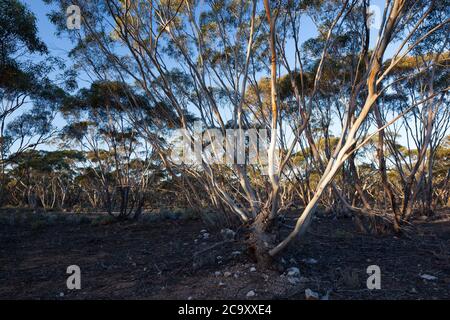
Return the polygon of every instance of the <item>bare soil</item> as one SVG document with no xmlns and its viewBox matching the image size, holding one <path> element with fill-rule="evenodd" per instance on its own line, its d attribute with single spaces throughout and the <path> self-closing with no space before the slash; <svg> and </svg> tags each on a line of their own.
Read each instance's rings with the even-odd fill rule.
<svg viewBox="0 0 450 320">
<path fill-rule="evenodd" d="M 151 222 L 114 222 L 108 221 L 93 224 L 92 219 L 82 220 L 54 219 L 50 221 L 33 220 L 32 214 L 18 220 L 17 213 L 2 213 L 0 225 L 0 299 L 6 299 L 305 299 L 305 289 L 309 288 L 325 299 L 450 299 L 450 220 L 447 215 L 414 223 L 414 232 L 404 236 L 360 234 L 356 232 L 354 224 L 350 218 L 335 219 L 323 216 L 314 220 L 311 230 L 302 242 L 293 244 L 275 264 L 274 270 L 260 270 L 250 259 L 240 241 L 217 245 L 202 256 L 213 256 L 201 262 L 200 267 L 193 268 L 194 254 L 223 241 L 220 230 L 205 226 L 201 220 L 160 220 Z M 66 286 L 67 277 L 66 270 L 69 265 L 78 265 L 81 269 L 81 290 L 68 290 Z M 381 270 L 381 290 L 368 290 L 366 284 L 368 276 L 366 270 L 369 265 L 378 265 Z M 290 283 L 284 271 L 290 267 L 298 267 L 301 274 L 300 283 Z M 211 235 L 206 239 L 200 235 L 204 228 Z M 434 276 L 436 280 L 424 280 L 422 274 Z M 247 298 L 247 293 L 253 290 L 256 295 L 251 298 Z"/>
</svg>

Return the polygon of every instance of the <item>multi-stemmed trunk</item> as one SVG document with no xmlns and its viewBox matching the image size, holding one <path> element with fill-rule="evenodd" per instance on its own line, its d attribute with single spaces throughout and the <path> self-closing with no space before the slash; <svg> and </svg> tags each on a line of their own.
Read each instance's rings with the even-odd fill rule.
<svg viewBox="0 0 450 320">
<path fill-rule="evenodd" d="M 338 143 L 331 158 L 329 160 L 326 168 L 320 180 L 313 198 L 308 204 L 298 219 L 294 229 L 283 241 L 269 251 L 270 256 L 275 256 L 280 252 L 296 237 L 305 233 L 312 220 L 313 215 L 316 210 L 319 200 L 323 192 L 332 180 L 345 161 L 359 148 L 354 146 L 357 141 L 356 137 L 359 129 L 367 117 L 372 107 L 380 94 L 377 88 L 378 77 L 381 67 L 384 53 L 391 39 L 393 31 L 404 5 L 404 1 L 400 0 L 394 2 L 381 38 L 373 54 L 371 63 L 367 78 L 367 83 L 368 93 L 364 104 L 358 116 L 349 129 L 344 142 L 341 138 L 342 144 Z M 349 120 L 352 115 L 348 114 Z"/>
</svg>

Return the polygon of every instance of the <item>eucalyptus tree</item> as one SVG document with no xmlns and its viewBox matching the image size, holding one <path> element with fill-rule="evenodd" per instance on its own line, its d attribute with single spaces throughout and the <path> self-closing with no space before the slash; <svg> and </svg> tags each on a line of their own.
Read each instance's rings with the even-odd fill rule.
<svg viewBox="0 0 450 320">
<path fill-rule="evenodd" d="M 385 7 L 378 37 L 375 47 L 369 57 L 367 38 L 371 35 L 367 32 L 368 27 L 365 28 L 366 35 L 361 42 L 360 61 L 365 61 L 366 67 L 361 78 L 357 80 L 353 90 L 352 98 L 346 106 L 346 116 L 344 129 L 339 142 L 335 148 L 313 198 L 298 219 L 295 228 L 288 237 L 270 251 L 271 256 L 277 254 L 295 237 L 305 231 L 310 222 L 318 200 L 326 187 L 331 181 L 339 169 L 352 153 L 369 141 L 372 136 L 365 138 L 362 142 L 358 142 L 358 133 L 379 96 L 391 84 L 386 84 L 382 87 L 383 81 L 403 58 L 437 30 L 448 26 L 448 17 L 440 15 L 441 19 L 434 19 L 434 15 L 429 15 L 436 10 L 440 13 L 443 9 L 433 1 L 429 3 L 404 1 L 400 0 L 388 2 Z M 394 38 L 398 38 L 400 43 L 391 59 L 385 66 L 384 56 L 388 46 Z M 364 102 L 359 109 L 356 96 L 364 89 L 363 97 Z M 417 102 L 412 102 L 411 110 L 424 100 Z M 396 79 L 391 82 L 395 83 L 403 79 Z M 432 95 L 426 100 L 436 97 Z M 399 223 L 397 215 L 395 223 Z M 394 118 L 388 124 L 398 119 Z"/>
<path fill-rule="evenodd" d="M 164 3 L 101 1 L 96 3 L 78 3 L 82 6 L 93 6 L 89 12 L 102 15 L 86 22 L 86 32 L 95 37 L 104 53 L 116 66 L 121 75 L 133 80 L 154 105 L 168 104 L 176 114 L 179 124 L 184 128 L 191 128 L 187 118 L 188 108 L 196 109 L 203 124 L 208 127 L 217 127 L 225 134 L 226 121 L 222 109 L 225 103 L 233 105 L 235 117 L 233 127 L 242 127 L 243 120 L 241 102 L 237 100 L 241 92 L 245 92 L 245 84 L 247 77 L 242 75 L 249 64 L 251 45 L 245 46 L 245 32 L 256 27 L 243 23 L 250 14 L 254 22 L 256 13 L 256 5 L 235 5 L 231 2 L 226 4 L 216 3 L 212 11 L 200 17 L 209 22 L 200 30 L 190 3 L 181 1 Z M 240 216 L 245 222 L 249 216 L 239 207 L 248 207 L 237 204 L 225 190 L 222 182 L 215 178 L 215 170 L 209 163 L 201 162 L 207 178 L 207 188 L 212 191 L 212 197 L 217 198 Z M 129 56 L 135 64 L 124 64 L 108 44 L 114 41 L 100 30 L 107 28 L 100 23 L 107 23 L 103 12 L 107 12 L 114 20 L 112 36 L 116 43 L 120 43 L 129 51 Z M 237 178 L 246 194 L 252 210 L 251 215 L 257 215 L 258 205 L 244 168 L 237 167 Z M 178 69 L 167 67 L 166 62 L 171 59 L 179 63 Z M 183 40 L 189 37 L 195 37 L 200 41 L 194 42 L 190 41 L 186 47 Z M 202 37 L 218 40 L 215 45 L 211 40 L 208 48 Z M 226 55 L 219 56 L 218 45 L 225 49 Z M 153 12 L 152 18 L 141 14 L 142 12 Z M 243 55 L 246 59 L 246 67 L 241 63 Z M 223 28 L 225 22 L 229 27 L 226 33 Z M 226 61 L 234 61 L 234 69 Z M 234 32 L 231 37 L 229 29 Z"/>
<path fill-rule="evenodd" d="M 401 203 L 399 209 L 401 216 L 408 219 L 411 215 L 416 201 L 422 198 L 423 214 L 431 214 L 433 186 L 433 168 L 437 149 L 442 143 L 445 138 L 450 127 L 450 110 L 446 107 L 449 103 L 447 95 L 443 95 L 429 100 L 403 117 L 397 124 L 388 129 L 388 136 L 386 140 L 393 168 L 398 172 L 401 188 Z M 404 110 L 412 102 L 432 96 L 448 86 L 448 70 L 447 53 L 434 53 L 430 55 L 421 55 L 406 58 L 394 72 L 402 76 L 411 75 L 407 82 L 395 84 L 392 88 L 392 92 L 381 99 L 380 108 L 386 113 Z M 399 135 L 406 141 L 406 145 L 399 148 Z"/>
<path fill-rule="evenodd" d="M 450 182 L 450 136 L 447 136 L 444 140 L 442 144 L 436 148 L 435 156 L 434 160 L 433 175 L 435 181 L 433 181 L 434 185 L 432 204 L 432 211 L 439 206 L 444 207 L 449 206 L 450 194 L 449 188 Z"/>
<path fill-rule="evenodd" d="M 229 128 L 241 131 L 257 125 L 268 130 L 270 139 L 263 139 L 269 150 L 259 158 L 268 157 L 268 168 L 233 162 L 224 166 L 211 161 L 203 153 L 194 164 L 173 162 L 165 143 L 148 135 L 155 149 L 159 151 L 165 165 L 180 174 L 195 177 L 209 194 L 211 200 L 237 216 L 248 227 L 250 247 L 259 261 L 265 263 L 284 249 L 289 242 L 306 231 L 324 191 L 330 188 L 341 202 L 350 207 L 344 193 L 333 180 L 348 160 L 350 172 L 355 172 L 353 154 L 391 123 L 401 118 L 402 114 L 380 126 L 376 133 L 368 134 L 367 118 L 381 94 L 403 78 L 389 76 L 402 59 L 426 39 L 448 26 L 448 18 L 441 19 L 443 7 L 435 2 L 396 0 L 386 2 L 377 39 L 371 42 L 367 10 L 370 6 L 369 1 L 218 1 L 209 2 L 182 0 L 171 1 L 125 0 L 77 0 L 69 3 L 80 6 L 82 14 L 82 29 L 69 32 L 79 46 L 92 46 L 109 66 L 108 79 L 132 84 L 153 106 L 162 105 L 169 109 L 191 144 L 202 147 L 202 134 L 198 134 L 186 115 L 191 111 L 198 118 L 203 130 L 208 128 L 205 144 L 216 149 L 213 153 L 220 158 L 224 151 L 220 146 Z M 302 145 L 310 150 L 321 177 L 289 236 L 279 240 L 273 227 L 280 212 L 280 192 L 289 179 L 287 172 L 291 169 L 293 156 Z M 322 137 L 313 136 L 314 117 L 322 118 L 325 135 L 329 126 L 330 101 L 339 116 L 342 128 L 335 144 L 331 144 L 331 136 L 324 139 L 327 144 L 325 156 L 320 154 L 318 145 Z M 309 44 L 318 52 L 311 60 L 301 43 L 301 18 L 307 16 L 316 24 L 320 36 Z M 282 72 L 288 73 L 298 112 L 296 116 L 285 112 L 278 85 Z M 64 30 L 64 13 L 69 1 L 60 0 L 61 10 L 51 17 Z M 270 94 L 265 98 L 258 85 L 259 78 L 266 78 Z M 385 58 L 387 47 L 399 45 L 388 62 Z M 417 107 L 422 101 L 410 102 L 404 114 Z M 292 63 L 286 54 L 293 47 L 296 62 Z M 286 139 L 286 130 L 291 126 L 294 139 Z M 336 68 L 334 56 L 346 62 Z M 334 70 L 343 70 L 338 79 L 332 77 Z M 266 171 L 257 181 L 254 174 Z M 429 96 L 425 100 L 434 99 L 440 92 Z M 357 190 L 360 198 L 365 197 L 363 190 Z M 354 183 L 358 186 L 358 176 L 354 175 Z M 327 97 L 327 90 L 336 94 Z M 293 125 L 288 120 L 296 119 Z"/>
<path fill-rule="evenodd" d="M 68 208 L 66 201 L 70 198 L 70 194 L 74 189 L 75 182 L 74 180 L 78 173 L 77 164 L 85 160 L 81 152 L 72 150 L 44 151 L 32 150 L 28 150 L 23 152 L 12 160 L 11 168 L 8 172 L 9 182 L 7 186 L 9 193 L 11 204 L 22 206 L 23 205 L 29 206 L 34 209 L 39 207 L 45 210 L 50 209 L 64 209 Z"/>
<path fill-rule="evenodd" d="M 407 114 L 394 125 L 378 133 L 378 139 L 377 150 L 380 173 L 384 189 L 397 220 L 409 217 L 412 213 L 415 201 L 420 192 L 423 196 L 426 204 L 423 212 L 431 212 L 434 155 L 437 148 L 445 137 L 448 126 L 448 94 L 437 95 L 448 88 L 448 40 L 446 36 L 448 29 L 448 1 L 433 1 L 428 8 L 419 5 L 411 6 L 409 10 L 410 14 L 425 15 L 427 19 L 419 19 L 414 26 L 415 33 L 408 38 L 411 49 L 402 55 L 397 54 L 398 58 L 391 61 L 388 68 L 392 69 L 390 78 L 394 79 L 391 88 L 383 93 L 381 100 L 374 108 L 375 119 L 378 127 L 383 126 L 389 114 L 401 112 L 421 100 L 427 100 Z M 394 183 L 388 176 L 389 166 L 398 172 L 401 194 L 396 195 L 393 187 Z M 406 142 L 404 147 L 399 146 L 398 137 L 402 136 Z M 390 156 L 385 155 L 386 147 Z M 407 153 L 403 152 L 406 147 Z"/>
<path fill-rule="evenodd" d="M 28 10 L 26 6 L 17 0 L 0 0 L 0 100 L 0 179 L 4 178 L 8 166 L 15 158 L 25 151 L 33 149 L 42 144 L 49 141 L 55 132 L 52 122 L 56 115 L 58 106 L 62 103 L 66 96 L 64 89 L 49 78 L 50 73 L 63 67 L 61 61 L 48 56 L 48 51 L 46 46 L 39 37 L 34 14 Z M 0 187 L 4 185 L 3 179 Z"/>
<path fill-rule="evenodd" d="M 62 142 L 72 142 L 80 149 L 86 152 L 86 158 L 93 171 L 100 183 L 104 200 L 104 206 L 109 214 L 113 215 L 118 211 L 118 218 L 124 218 L 131 216 L 137 217 L 141 212 L 144 201 L 142 192 L 147 188 L 150 175 L 152 150 L 133 126 L 124 110 L 128 108 L 133 109 L 144 108 L 147 102 L 138 95 L 134 94 L 130 100 L 128 95 L 133 93 L 126 84 L 115 82 L 94 82 L 89 89 L 83 88 L 63 106 L 61 110 L 68 123 L 62 132 L 61 137 Z"/>
</svg>

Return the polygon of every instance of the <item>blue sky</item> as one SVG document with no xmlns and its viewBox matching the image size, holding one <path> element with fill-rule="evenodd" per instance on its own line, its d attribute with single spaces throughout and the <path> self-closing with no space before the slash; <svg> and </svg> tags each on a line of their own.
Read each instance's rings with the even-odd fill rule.
<svg viewBox="0 0 450 320">
<path fill-rule="evenodd" d="M 35 15 L 37 19 L 37 23 L 40 36 L 47 45 L 52 55 L 64 58 L 72 47 L 72 44 L 68 38 L 63 35 L 59 37 L 55 36 L 56 28 L 48 19 L 47 14 L 57 7 L 47 5 L 41 0 L 22 0 Z M 309 19 L 305 19 L 302 21 L 301 40 L 302 42 L 317 35 L 316 29 L 313 23 Z M 383 0 L 374 0 L 371 4 L 383 10 L 385 3 Z M 372 45 L 375 43 L 377 34 L 377 29 L 372 28 L 371 33 L 371 39 Z M 393 51 L 390 47 L 387 51 L 386 56 L 393 55 Z"/>
<path fill-rule="evenodd" d="M 40 37 L 47 45 L 50 51 L 51 55 L 65 59 L 68 64 L 71 64 L 67 57 L 67 54 L 71 49 L 73 45 L 69 39 L 63 35 L 58 37 L 56 34 L 56 28 L 48 19 L 47 14 L 57 7 L 45 4 L 42 0 L 22 0 L 35 15 L 37 19 L 37 23 Z M 302 20 L 301 39 L 302 42 L 317 35 L 317 34 L 314 24 L 308 19 Z M 379 8 L 378 13 L 382 13 L 385 3 L 383 0 L 372 1 L 372 5 L 373 5 Z M 378 31 L 376 28 L 371 28 L 371 46 L 374 46 L 376 40 Z M 387 50 L 385 58 L 392 56 L 396 44 L 394 43 Z M 64 119 L 58 117 L 55 124 L 59 127 L 64 126 Z M 340 127 L 335 125 L 332 129 L 336 134 L 340 131 Z M 79 86 L 87 85 L 86 81 L 80 81 Z M 80 74 L 80 78 L 87 78 Z M 294 57 L 292 53 L 290 57 Z M 292 52 L 295 50 L 289 50 Z"/>
<path fill-rule="evenodd" d="M 51 12 L 54 7 L 46 4 L 41 0 L 22 0 L 27 6 L 35 15 L 37 19 L 37 24 L 39 32 L 41 39 L 45 42 L 52 54 L 52 55 L 64 57 L 71 48 L 72 46 L 71 42 L 67 38 L 61 37 L 63 38 L 55 36 L 56 29 L 54 25 L 48 20 L 47 14 Z"/>
</svg>

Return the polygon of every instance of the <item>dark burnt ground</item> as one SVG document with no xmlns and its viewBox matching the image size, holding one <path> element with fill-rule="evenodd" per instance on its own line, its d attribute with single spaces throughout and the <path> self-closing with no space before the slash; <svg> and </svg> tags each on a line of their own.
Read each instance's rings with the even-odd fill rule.
<svg viewBox="0 0 450 320">
<path fill-rule="evenodd" d="M 193 254 L 222 240 L 220 232 L 207 227 L 199 220 L 166 220 L 150 222 L 93 223 L 89 220 L 68 221 L 64 219 L 55 219 L 50 223 L 37 222 L 30 218 L 20 220 L 9 217 L 0 223 L 0 299 L 246 299 L 246 294 L 252 290 L 256 293 L 255 299 L 304 299 L 307 287 L 317 292 L 322 298 L 328 292 L 331 299 L 450 299 L 450 219 L 420 222 L 415 225 L 416 232 L 409 237 L 379 236 L 355 233 L 354 225 L 350 219 L 335 220 L 327 218 L 316 219 L 304 241 L 292 245 L 278 264 L 279 270 L 252 270 L 253 264 L 247 257 L 244 250 L 237 242 L 221 245 L 201 256 L 213 256 L 202 261 L 203 267 L 193 270 Z M 68 290 L 66 286 L 66 268 L 73 264 L 80 266 L 82 290 Z M 366 286 L 366 268 L 370 265 L 378 265 L 381 269 L 381 290 L 368 290 Z M 281 270 L 292 266 L 299 267 L 301 274 L 300 283 L 291 284 Z M 195 240 L 205 227 L 211 235 L 208 239 Z M 437 280 L 429 281 L 421 278 L 422 273 L 435 276 Z M 242 251 L 241 255 L 233 256 L 232 251 Z"/>
</svg>

